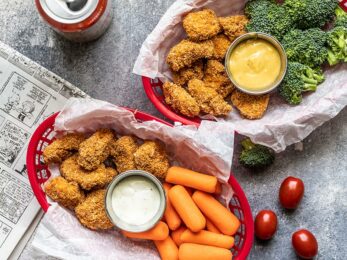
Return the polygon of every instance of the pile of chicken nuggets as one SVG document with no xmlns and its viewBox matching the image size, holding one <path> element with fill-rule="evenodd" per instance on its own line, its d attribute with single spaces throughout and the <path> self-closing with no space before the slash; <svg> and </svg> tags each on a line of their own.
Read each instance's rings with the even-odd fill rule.
<svg viewBox="0 0 347 260">
<path fill-rule="evenodd" d="M 59 164 L 61 176 L 53 178 L 45 185 L 45 192 L 50 198 L 66 208 L 73 210 L 81 224 L 90 229 L 95 230 L 105 230 L 113 227 L 112 223 L 107 216 L 105 209 L 104 200 L 107 186 L 118 173 L 136 169 L 146 171 L 154 175 L 159 178 L 165 178 L 169 166 L 169 160 L 163 145 L 159 141 L 140 140 L 133 136 L 119 136 L 113 131 L 109 129 L 100 129 L 88 137 L 84 134 L 80 133 L 69 133 L 55 140 L 43 150 L 44 163 L 49 164 Z"/>
<path fill-rule="evenodd" d="M 190 13 L 185 16 L 183 20 L 183 27 L 188 37 L 172 47 L 169 52 L 166 60 L 171 69 L 172 73 L 173 82 L 165 82 L 163 85 L 163 93 L 165 98 L 165 102 L 175 110 L 188 117 L 194 117 L 204 114 L 209 114 L 215 116 L 226 116 L 231 112 L 232 108 L 228 100 L 237 108 L 242 116 L 249 119 L 257 119 L 262 117 L 267 108 L 270 95 L 254 96 L 243 93 L 237 90 L 229 79 L 225 70 L 224 63 L 224 59 L 227 51 L 231 43 L 239 36 L 246 33 L 245 26 L 249 20 L 243 15 L 237 15 L 226 17 L 217 17 L 214 11 L 210 9 L 203 9 L 205 10 Z"/>
</svg>

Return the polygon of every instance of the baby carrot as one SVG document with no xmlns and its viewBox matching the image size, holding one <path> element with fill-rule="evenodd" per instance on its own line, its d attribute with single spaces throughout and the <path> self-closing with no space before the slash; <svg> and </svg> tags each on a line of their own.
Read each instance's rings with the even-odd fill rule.
<svg viewBox="0 0 347 260">
<path fill-rule="evenodd" d="M 187 230 L 182 233 L 181 237 L 180 237 L 183 243 L 193 243 L 206 245 L 219 247 L 221 248 L 230 249 L 233 247 L 234 243 L 234 237 L 221 234 L 217 234 L 209 231 L 202 230 L 196 233 L 194 233 L 187 229 Z"/>
<path fill-rule="evenodd" d="M 203 213 L 222 233 L 227 235 L 231 235 L 235 234 L 238 229 L 240 225 L 240 222 L 237 217 L 212 196 L 206 193 L 199 191 L 195 191 L 192 197 L 194 201 L 199 208 Z"/>
<path fill-rule="evenodd" d="M 181 235 L 186 229 L 187 231 L 187 228 L 183 226 L 178 229 L 174 231 L 172 231 L 171 236 L 174 241 L 175 242 L 177 246 L 179 246 L 183 243 L 181 239 Z"/>
<path fill-rule="evenodd" d="M 213 232 L 217 234 L 221 234 L 221 233 L 217 228 L 210 220 L 206 218 L 206 229 L 209 231 Z"/>
<path fill-rule="evenodd" d="M 218 182 L 216 177 L 196 172 L 183 168 L 175 166 L 174 166 L 170 168 L 169 169 L 166 176 L 166 181 L 170 183 L 177 184 L 193 188 L 199 190 L 211 193 L 213 193 L 216 191 L 217 183 Z"/>
<path fill-rule="evenodd" d="M 161 260 L 178 260 L 178 249 L 176 245 L 170 236 L 169 235 L 166 239 L 159 241 L 154 241 L 155 245 L 156 246 L 161 258 Z"/>
<path fill-rule="evenodd" d="M 203 245 L 190 243 L 184 243 L 180 246 L 179 251 L 179 259 L 182 260 L 212 260 L 210 259 L 217 260 L 231 260 L 232 258 L 232 254 L 230 250 L 224 248 L 220 248 L 212 246 Z"/>
<path fill-rule="evenodd" d="M 206 224 L 206 220 L 199 209 L 194 202 L 191 197 L 183 186 L 179 185 L 176 185 L 170 189 L 169 194 L 169 198 L 172 204 L 176 211 L 179 215 L 186 226 L 194 232 L 198 232 L 204 228 Z"/>
<path fill-rule="evenodd" d="M 164 183 L 163 186 L 165 190 L 167 199 L 166 208 L 164 214 L 165 219 L 168 226 L 170 230 L 176 230 L 181 224 L 181 220 L 179 216 L 171 204 L 171 203 L 168 197 L 168 193 L 171 187 L 171 185 L 167 183 Z"/>
<path fill-rule="evenodd" d="M 146 239 L 151 240 L 163 240 L 167 238 L 169 234 L 169 230 L 167 225 L 163 222 L 161 220 L 158 224 L 151 229 L 147 231 L 137 233 L 133 232 L 130 232 L 122 230 L 123 235 L 130 238 Z"/>
</svg>

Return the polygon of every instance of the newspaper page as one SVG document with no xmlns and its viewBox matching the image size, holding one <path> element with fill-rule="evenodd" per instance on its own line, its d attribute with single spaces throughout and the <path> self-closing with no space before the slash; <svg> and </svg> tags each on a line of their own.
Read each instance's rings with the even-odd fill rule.
<svg viewBox="0 0 347 260">
<path fill-rule="evenodd" d="M 7 259 L 25 233 L 39 211 L 40 207 L 30 186 L 26 169 L 26 149 L 31 136 L 39 124 L 48 117 L 61 109 L 67 99 L 71 97 L 86 97 L 86 94 L 61 78 L 0 42 L 0 259 Z"/>
</svg>

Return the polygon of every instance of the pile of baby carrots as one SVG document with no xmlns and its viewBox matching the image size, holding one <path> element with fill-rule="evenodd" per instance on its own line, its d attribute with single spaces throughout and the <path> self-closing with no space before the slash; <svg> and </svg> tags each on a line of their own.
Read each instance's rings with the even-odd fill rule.
<svg viewBox="0 0 347 260">
<path fill-rule="evenodd" d="M 214 195 L 221 192 L 221 187 L 216 177 L 196 172 L 179 167 L 174 166 L 169 169 L 163 186 L 166 192 L 167 198 L 167 206 L 165 211 L 163 220 L 150 230 L 145 232 L 137 233 L 122 231 L 125 236 L 132 238 L 146 239 L 153 240 L 163 260 L 212 260 L 228 260 L 232 259 L 232 254 L 230 250 L 234 244 L 234 235 L 240 226 L 240 222 L 236 216 L 214 198 Z"/>
</svg>

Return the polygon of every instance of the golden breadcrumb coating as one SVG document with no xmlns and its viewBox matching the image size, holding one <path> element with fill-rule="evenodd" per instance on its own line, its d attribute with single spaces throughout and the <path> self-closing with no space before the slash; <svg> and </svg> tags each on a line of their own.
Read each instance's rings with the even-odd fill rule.
<svg viewBox="0 0 347 260">
<path fill-rule="evenodd" d="M 209 39 L 217 34 L 221 31 L 221 27 L 219 23 L 218 19 L 214 11 L 210 9 L 203 9 L 205 10 L 195 12 L 191 12 L 184 17 L 183 22 L 183 27 L 187 34 L 189 39 L 195 41 L 201 41 Z"/>
<path fill-rule="evenodd" d="M 208 60 L 205 66 L 204 72 L 204 76 L 203 80 L 206 86 L 214 89 L 219 94 L 223 97 L 223 98 L 228 96 L 234 90 L 234 86 L 227 75 L 224 65 L 220 62 L 216 60 Z"/>
<path fill-rule="evenodd" d="M 200 59 L 205 58 L 211 58 L 214 51 L 214 47 L 213 42 L 209 40 L 200 42 L 198 43 L 187 40 L 182 40 L 182 41 L 170 49 L 168 56 L 166 61 L 173 71 L 178 71 L 185 67 L 192 67 L 193 63 Z"/>
<path fill-rule="evenodd" d="M 78 150 L 81 143 L 85 140 L 85 136 L 83 134 L 79 133 L 69 133 L 55 140 L 44 149 L 43 153 L 44 161 L 46 164 L 55 163 L 59 163 L 65 159 L 73 154 L 73 152 Z"/>
<path fill-rule="evenodd" d="M 104 164 L 100 164 L 97 169 L 90 171 L 84 169 L 77 163 L 78 157 L 77 155 L 73 155 L 67 159 L 61 164 L 60 169 L 61 175 L 68 181 L 75 182 L 79 184 L 82 189 L 86 190 L 90 190 L 96 188 L 102 188 L 109 184 L 112 180 L 117 174 L 117 172 L 114 168 L 107 167 L 106 168 Z"/>
<path fill-rule="evenodd" d="M 232 41 L 239 36 L 240 36 L 246 33 L 245 25 L 249 22 L 246 16 L 242 15 L 236 15 L 234 16 L 225 17 L 221 17 L 220 16 L 219 21 L 224 31 L 224 34 L 229 37 L 230 40 Z"/>
<path fill-rule="evenodd" d="M 203 81 L 197 79 L 193 79 L 188 82 L 188 90 L 191 95 L 195 98 L 200 107 L 201 111 L 205 112 L 205 113 L 217 116 L 226 115 L 230 112 L 232 108 L 214 89 L 206 87 Z"/>
<path fill-rule="evenodd" d="M 232 104 L 240 111 L 240 114 L 246 118 L 251 119 L 258 119 L 262 117 L 266 110 L 268 106 L 270 95 L 268 94 L 257 96 L 244 93 L 238 90 L 234 90 L 231 96 L 231 97 Z"/>
<path fill-rule="evenodd" d="M 228 77 L 223 64 L 217 60 L 208 60 L 205 66 L 204 72 L 204 76 L 203 80 L 207 82 L 213 82 L 230 83 L 230 79 Z"/>
<path fill-rule="evenodd" d="M 113 160 L 116 165 L 118 172 L 121 173 L 130 170 L 136 169 L 134 158 L 134 154 L 138 148 L 138 146 L 136 142 L 136 139 L 132 136 L 123 136 L 117 140 L 114 139 L 110 144 L 110 154 L 113 158 Z"/>
<path fill-rule="evenodd" d="M 135 158 L 135 162 L 138 169 L 146 171 L 150 173 L 159 178 L 165 179 L 167 171 L 169 167 L 169 161 L 165 150 L 162 144 L 156 141 L 145 141 L 134 154 Z"/>
<path fill-rule="evenodd" d="M 204 81 L 206 87 L 214 89 L 216 92 L 224 98 L 225 98 L 230 95 L 235 88 L 233 84 L 231 83 L 224 83 L 226 84 L 219 82 L 214 82 Z"/>
<path fill-rule="evenodd" d="M 211 39 L 214 45 L 214 52 L 212 58 L 218 60 L 223 60 L 225 57 L 226 53 L 228 49 L 231 44 L 231 42 L 226 35 L 222 34 L 218 34 Z"/>
<path fill-rule="evenodd" d="M 84 192 L 80 189 L 77 183 L 73 182 L 69 182 L 62 177 L 58 177 L 54 178 L 46 183 L 45 186 L 45 193 L 53 200 L 57 202 L 63 206 L 67 208 L 74 209 L 78 204 L 82 202 L 85 198 Z"/>
<path fill-rule="evenodd" d="M 178 85 L 175 84 L 170 82 L 165 82 L 163 85 L 163 93 L 165 98 L 165 102 L 169 105 L 174 109 L 178 111 L 182 114 L 189 117 L 194 117 L 199 115 L 200 111 L 200 109 L 195 99 L 183 88 Z"/>
<path fill-rule="evenodd" d="M 87 195 L 86 199 L 75 208 L 75 212 L 77 217 L 82 225 L 90 229 L 95 230 L 104 230 L 112 228 L 114 226 L 108 217 L 106 212 L 104 199 L 106 194 L 106 189 L 97 190 L 92 192 Z"/>
<path fill-rule="evenodd" d="M 203 62 L 204 61 L 200 60 L 195 63 L 194 63 L 192 67 L 186 67 L 181 69 L 177 72 L 173 72 L 173 79 L 174 83 L 179 85 L 183 86 L 190 80 L 195 78 L 200 79 L 202 79 L 204 75 L 203 72 Z"/>
<path fill-rule="evenodd" d="M 93 170 L 98 168 L 100 164 L 106 160 L 109 155 L 109 144 L 114 137 L 112 130 L 108 129 L 101 129 L 96 131 L 93 135 L 80 144 L 79 151 L 78 164 L 87 170 Z"/>
</svg>

